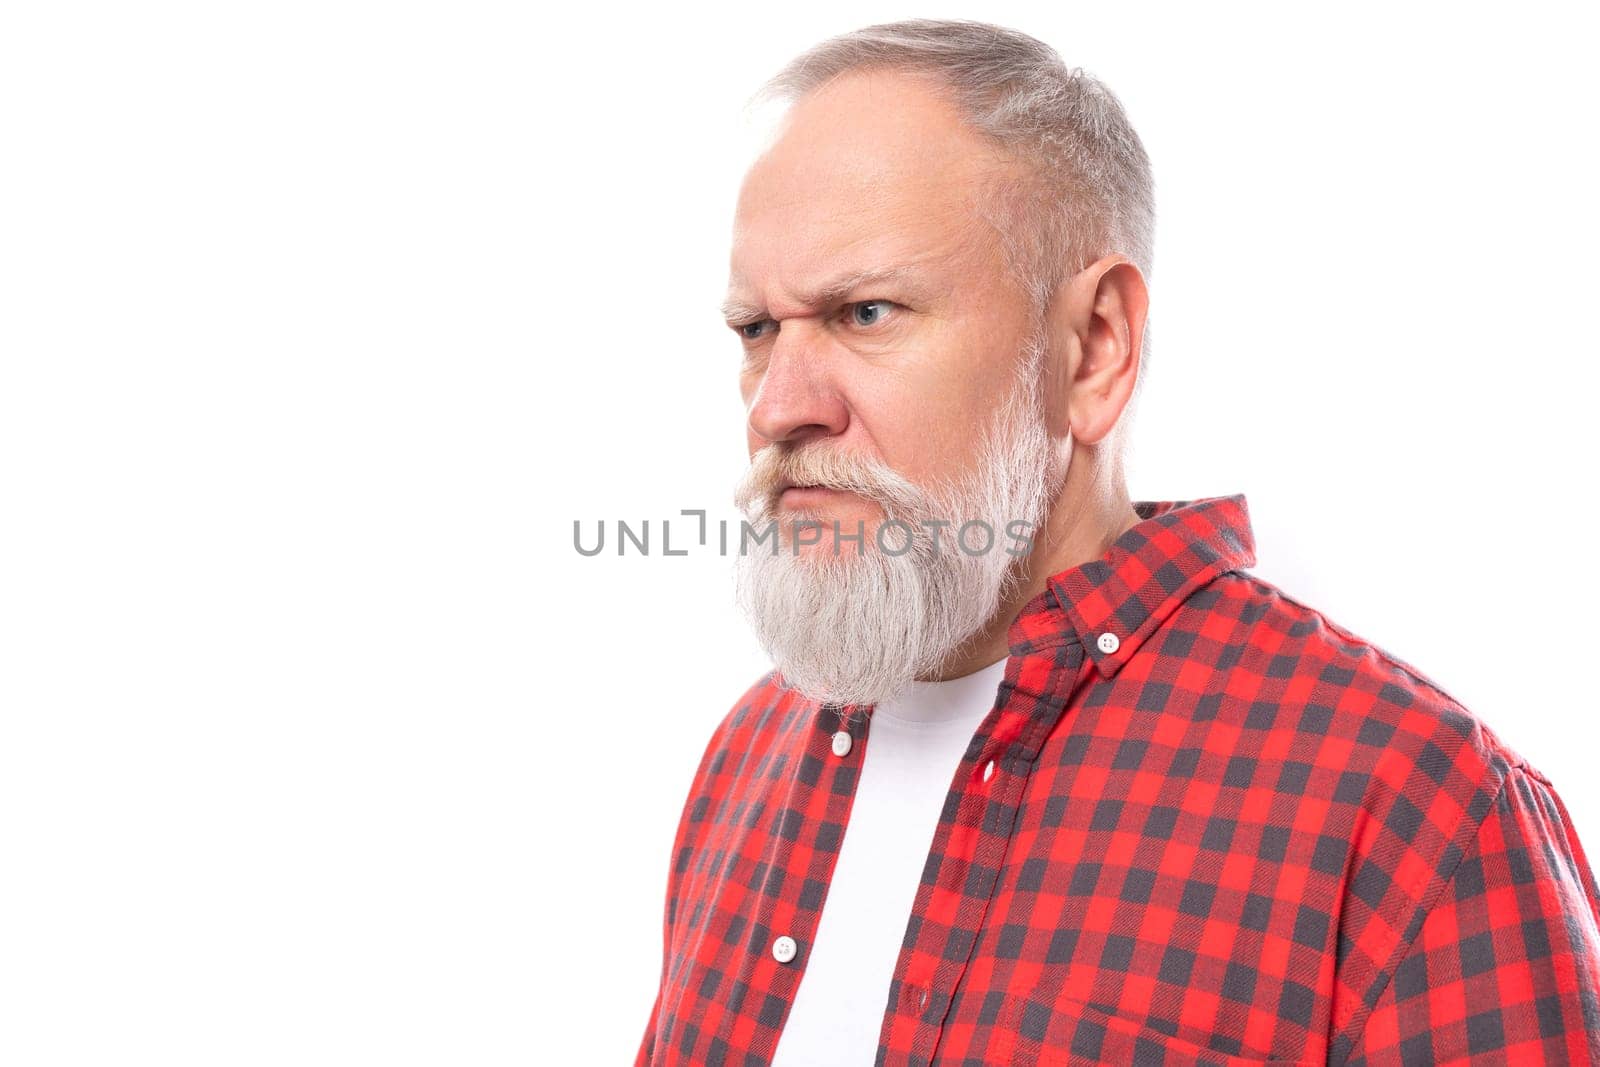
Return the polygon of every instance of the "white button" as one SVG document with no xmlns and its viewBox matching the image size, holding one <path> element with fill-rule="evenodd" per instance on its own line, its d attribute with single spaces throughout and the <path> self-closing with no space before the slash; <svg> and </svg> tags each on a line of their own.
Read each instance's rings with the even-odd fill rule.
<svg viewBox="0 0 1600 1067">
<path fill-rule="evenodd" d="M 924 988 L 921 995 L 920 1007 L 925 1007 L 927 1002 L 929 990 Z"/>
<path fill-rule="evenodd" d="M 850 752 L 852 745 L 851 735 L 847 731 L 841 730 L 832 735 L 832 750 L 835 755 L 842 757 Z"/>
<path fill-rule="evenodd" d="M 793 959 L 797 950 L 796 942 L 790 937 L 786 935 L 777 938 L 773 943 L 772 950 L 774 957 L 780 962 L 786 963 Z"/>
<path fill-rule="evenodd" d="M 985 767 L 983 773 L 983 780 L 986 781 L 992 777 L 994 770 L 995 764 L 994 760 L 990 760 Z"/>
<path fill-rule="evenodd" d="M 1119 638 L 1113 633 L 1108 631 L 1101 634 L 1097 641 L 1098 648 L 1103 652 L 1108 654 L 1116 652 L 1120 644 Z"/>
</svg>

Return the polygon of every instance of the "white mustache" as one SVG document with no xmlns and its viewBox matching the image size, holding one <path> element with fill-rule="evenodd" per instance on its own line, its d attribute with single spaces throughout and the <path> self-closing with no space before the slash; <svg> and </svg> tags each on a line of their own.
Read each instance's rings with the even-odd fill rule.
<svg viewBox="0 0 1600 1067">
<path fill-rule="evenodd" d="M 735 505 L 748 514 L 755 508 L 757 517 L 764 517 L 772 511 L 781 492 L 791 486 L 815 486 L 856 493 L 879 504 L 887 514 L 917 514 L 929 510 L 929 494 L 884 464 L 835 449 L 808 448 L 800 451 L 781 443 L 774 443 L 757 451 L 735 494 Z"/>
</svg>

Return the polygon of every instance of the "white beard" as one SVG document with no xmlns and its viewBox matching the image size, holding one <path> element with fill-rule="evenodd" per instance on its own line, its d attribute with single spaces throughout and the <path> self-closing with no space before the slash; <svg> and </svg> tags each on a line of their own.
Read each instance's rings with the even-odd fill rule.
<svg viewBox="0 0 1600 1067">
<path fill-rule="evenodd" d="M 1045 429 L 1040 382 L 1042 343 L 1038 336 L 1028 343 L 1014 390 L 981 435 L 976 467 L 949 490 L 922 490 L 883 465 L 833 453 L 823 465 L 786 468 L 828 473 L 826 481 L 842 480 L 880 505 L 887 520 L 900 519 L 912 528 L 911 548 L 906 552 L 906 529 L 889 525 L 881 537 L 889 552 L 881 551 L 870 523 L 858 551 L 844 552 L 833 543 L 833 522 L 823 522 L 822 539 L 811 554 L 795 554 L 787 521 L 781 524 L 777 553 L 753 543 L 736 556 L 736 597 L 785 684 L 811 698 L 838 704 L 877 704 L 897 694 L 908 682 L 933 674 L 991 619 L 1014 589 L 1027 560 L 1006 527 L 1021 519 L 1023 537 L 1036 537 L 1070 462 L 1070 442 L 1058 452 Z M 758 533 L 774 518 L 770 481 L 783 462 L 770 446 L 756 457 L 735 498 Z M 995 533 L 990 550 L 974 555 L 957 547 L 955 537 L 967 520 L 983 520 Z M 937 539 L 922 520 L 947 520 Z M 969 549 L 984 540 L 977 528 L 966 543 Z"/>
</svg>

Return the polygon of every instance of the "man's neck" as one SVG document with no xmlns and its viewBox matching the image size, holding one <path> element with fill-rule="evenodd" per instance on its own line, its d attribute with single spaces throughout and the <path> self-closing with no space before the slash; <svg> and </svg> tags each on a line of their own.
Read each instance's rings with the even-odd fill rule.
<svg viewBox="0 0 1600 1067">
<path fill-rule="evenodd" d="M 1050 576 L 1102 557 L 1122 534 L 1140 521 L 1124 486 L 1096 494 L 1092 485 L 1076 486 L 1072 475 L 1085 467 L 1074 461 L 1065 486 L 1043 528 L 1037 532 L 1013 593 L 1005 597 L 988 623 L 964 643 L 958 651 L 938 672 L 920 680 L 943 681 L 968 675 L 1007 657 L 1009 650 L 1008 631 L 1023 607 L 1044 590 Z"/>
</svg>

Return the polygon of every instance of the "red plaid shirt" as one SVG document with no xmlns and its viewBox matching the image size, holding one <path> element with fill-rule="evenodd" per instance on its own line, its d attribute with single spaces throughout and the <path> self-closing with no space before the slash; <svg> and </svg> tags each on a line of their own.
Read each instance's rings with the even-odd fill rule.
<svg viewBox="0 0 1600 1067">
<path fill-rule="evenodd" d="M 1103 557 L 1055 575 L 1011 624 L 1004 682 L 954 774 L 884 1004 L 877 1065 L 1600 1062 L 1600 891 L 1564 806 L 1548 780 L 1421 672 L 1243 570 L 1256 562 L 1244 495 L 1134 504 L 1141 519 Z M 803 698 L 770 673 L 744 695 L 712 734 L 682 812 L 667 882 L 662 979 L 636 1063 L 752 1066 L 769 1063 L 809 957 L 870 734 L 871 706 L 834 707 Z M 830 739 L 843 726 L 855 743 L 837 756 Z"/>
</svg>

